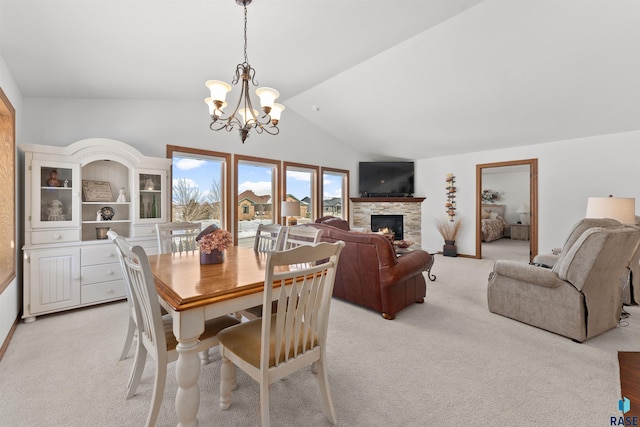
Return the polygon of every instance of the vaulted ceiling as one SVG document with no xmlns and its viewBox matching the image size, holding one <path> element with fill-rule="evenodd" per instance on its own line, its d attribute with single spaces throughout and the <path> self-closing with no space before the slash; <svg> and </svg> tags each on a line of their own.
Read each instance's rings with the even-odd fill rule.
<svg viewBox="0 0 640 427">
<path fill-rule="evenodd" d="M 279 89 L 282 104 L 347 144 L 385 158 L 418 159 L 636 130 L 640 128 L 640 0 L 255 0 L 248 7 L 248 57 L 260 84 Z M 206 94 L 205 79 L 231 80 L 236 64 L 242 62 L 242 8 L 232 0 L 0 0 L 0 52 L 24 97 L 181 99 L 201 103 Z M 287 111 L 283 113 L 282 126 L 286 126 Z"/>
</svg>

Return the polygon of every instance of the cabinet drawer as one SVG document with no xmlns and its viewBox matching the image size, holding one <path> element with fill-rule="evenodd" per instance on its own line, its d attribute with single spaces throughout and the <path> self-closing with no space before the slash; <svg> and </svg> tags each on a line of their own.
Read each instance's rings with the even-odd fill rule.
<svg viewBox="0 0 640 427">
<path fill-rule="evenodd" d="M 81 304 L 85 304 L 116 299 L 126 298 L 124 280 L 115 280 L 112 281 L 87 285 L 81 287 Z"/>
<path fill-rule="evenodd" d="M 512 226 L 511 232 L 511 236 L 512 240 L 528 240 L 528 227 L 521 227 Z"/>
<path fill-rule="evenodd" d="M 109 245 L 101 245 L 90 247 L 83 247 L 81 250 L 81 265 L 84 266 L 119 262 L 117 255 L 117 249 L 113 243 L 109 242 Z M 119 264 L 118 266 L 120 270 Z"/>
<path fill-rule="evenodd" d="M 122 269 L 120 263 L 113 263 L 109 264 L 104 264 L 89 266 L 85 266 L 81 267 L 81 285 L 115 280 L 122 279 L 123 277 Z"/>
<path fill-rule="evenodd" d="M 32 244 L 37 244 L 56 243 L 65 242 L 80 241 L 80 230 L 52 230 L 50 231 L 35 231 L 31 233 Z"/>
<path fill-rule="evenodd" d="M 157 233 L 155 225 L 145 225 L 141 226 L 135 226 L 133 227 L 133 231 L 134 237 L 138 238 L 151 237 L 156 237 Z"/>
</svg>

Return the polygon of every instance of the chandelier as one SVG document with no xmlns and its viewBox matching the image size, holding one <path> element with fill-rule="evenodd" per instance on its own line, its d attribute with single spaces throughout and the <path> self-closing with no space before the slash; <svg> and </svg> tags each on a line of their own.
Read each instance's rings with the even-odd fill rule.
<svg viewBox="0 0 640 427">
<path fill-rule="evenodd" d="M 204 100 L 208 106 L 211 119 L 210 129 L 215 131 L 224 130 L 230 131 L 236 128 L 239 132 L 243 144 L 251 130 L 255 129 L 258 134 L 265 132 L 272 135 L 277 135 L 279 131 L 278 125 L 284 106 L 274 102 L 280 96 L 277 90 L 266 87 L 258 87 L 255 92 L 260 99 L 262 114 L 254 109 L 251 100 L 249 90 L 249 81 L 256 87 L 255 74 L 255 69 L 250 66 L 247 55 L 247 7 L 253 0 L 235 0 L 237 4 L 244 7 L 244 62 L 237 65 L 232 84 L 236 85 L 241 79 L 241 93 L 234 110 L 226 116 L 223 110 L 227 105 L 225 101 L 226 94 L 231 90 L 231 86 L 224 82 L 216 80 L 209 80 L 204 84 L 210 89 L 211 95 Z"/>
</svg>

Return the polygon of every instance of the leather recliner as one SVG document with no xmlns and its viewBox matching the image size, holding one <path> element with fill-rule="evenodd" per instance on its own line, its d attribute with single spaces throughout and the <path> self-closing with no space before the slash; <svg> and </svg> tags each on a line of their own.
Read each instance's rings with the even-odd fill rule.
<svg viewBox="0 0 640 427">
<path fill-rule="evenodd" d="M 324 223 L 308 224 L 323 230 L 320 241 L 331 242 L 342 240 L 346 245 L 343 250 L 337 270 L 333 293 L 334 297 L 377 311 L 386 319 L 393 319 L 399 311 L 414 303 L 423 303 L 426 295 L 426 282 L 423 274 L 434 262 L 429 252 L 421 250 L 410 251 L 398 257 L 390 240 L 381 235 L 373 233 L 364 233 L 349 231 L 348 223 L 338 218 L 324 218 L 318 219 Z"/>
</svg>

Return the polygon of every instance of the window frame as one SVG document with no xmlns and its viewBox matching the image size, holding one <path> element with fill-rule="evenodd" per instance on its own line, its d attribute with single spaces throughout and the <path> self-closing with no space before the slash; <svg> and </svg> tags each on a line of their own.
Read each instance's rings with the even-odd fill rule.
<svg viewBox="0 0 640 427">
<path fill-rule="evenodd" d="M 336 175 L 342 175 L 344 176 L 342 184 L 343 214 L 342 218 L 348 222 L 350 222 L 350 207 L 349 190 L 350 186 L 349 181 L 349 170 L 327 167 L 320 167 L 320 175 L 319 208 L 321 216 L 324 216 L 324 176 L 325 172 Z"/>
<path fill-rule="evenodd" d="M 222 168 L 223 168 L 222 176 L 223 180 L 222 184 L 223 210 L 223 217 L 221 221 L 222 228 L 228 229 L 232 222 L 231 219 L 231 170 L 230 166 L 232 157 L 230 153 L 221 152 L 174 145 L 166 145 L 166 154 L 167 158 L 172 160 L 172 162 L 169 191 L 170 208 L 169 215 L 170 222 L 172 221 L 173 215 L 173 158 L 175 153 L 180 153 L 206 157 L 223 160 Z"/>
<path fill-rule="evenodd" d="M 299 171 L 307 171 L 312 173 L 311 186 L 311 190 L 312 194 L 309 196 L 312 201 L 311 223 L 320 217 L 321 208 L 318 204 L 320 189 L 319 180 L 320 182 L 320 166 L 291 162 L 283 161 L 283 165 L 282 170 L 283 170 L 282 185 L 282 196 L 281 201 L 286 201 L 287 194 L 287 172 L 289 168 Z M 285 219 L 281 218 L 282 224 L 284 224 Z"/>
<path fill-rule="evenodd" d="M 239 183 L 238 176 L 238 172 L 239 164 L 245 162 L 250 164 L 254 163 L 258 166 L 263 166 L 267 165 L 273 167 L 274 171 L 272 175 L 272 201 L 273 223 L 281 224 L 276 219 L 280 217 L 280 182 L 282 169 L 280 160 L 276 160 L 265 158 L 243 155 L 235 154 L 233 157 L 233 165 L 234 169 L 233 178 L 233 202 L 234 210 L 233 229 L 234 245 L 238 246 L 238 230 L 239 226 L 238 221 L 238 187 Z"/>
</svg>

